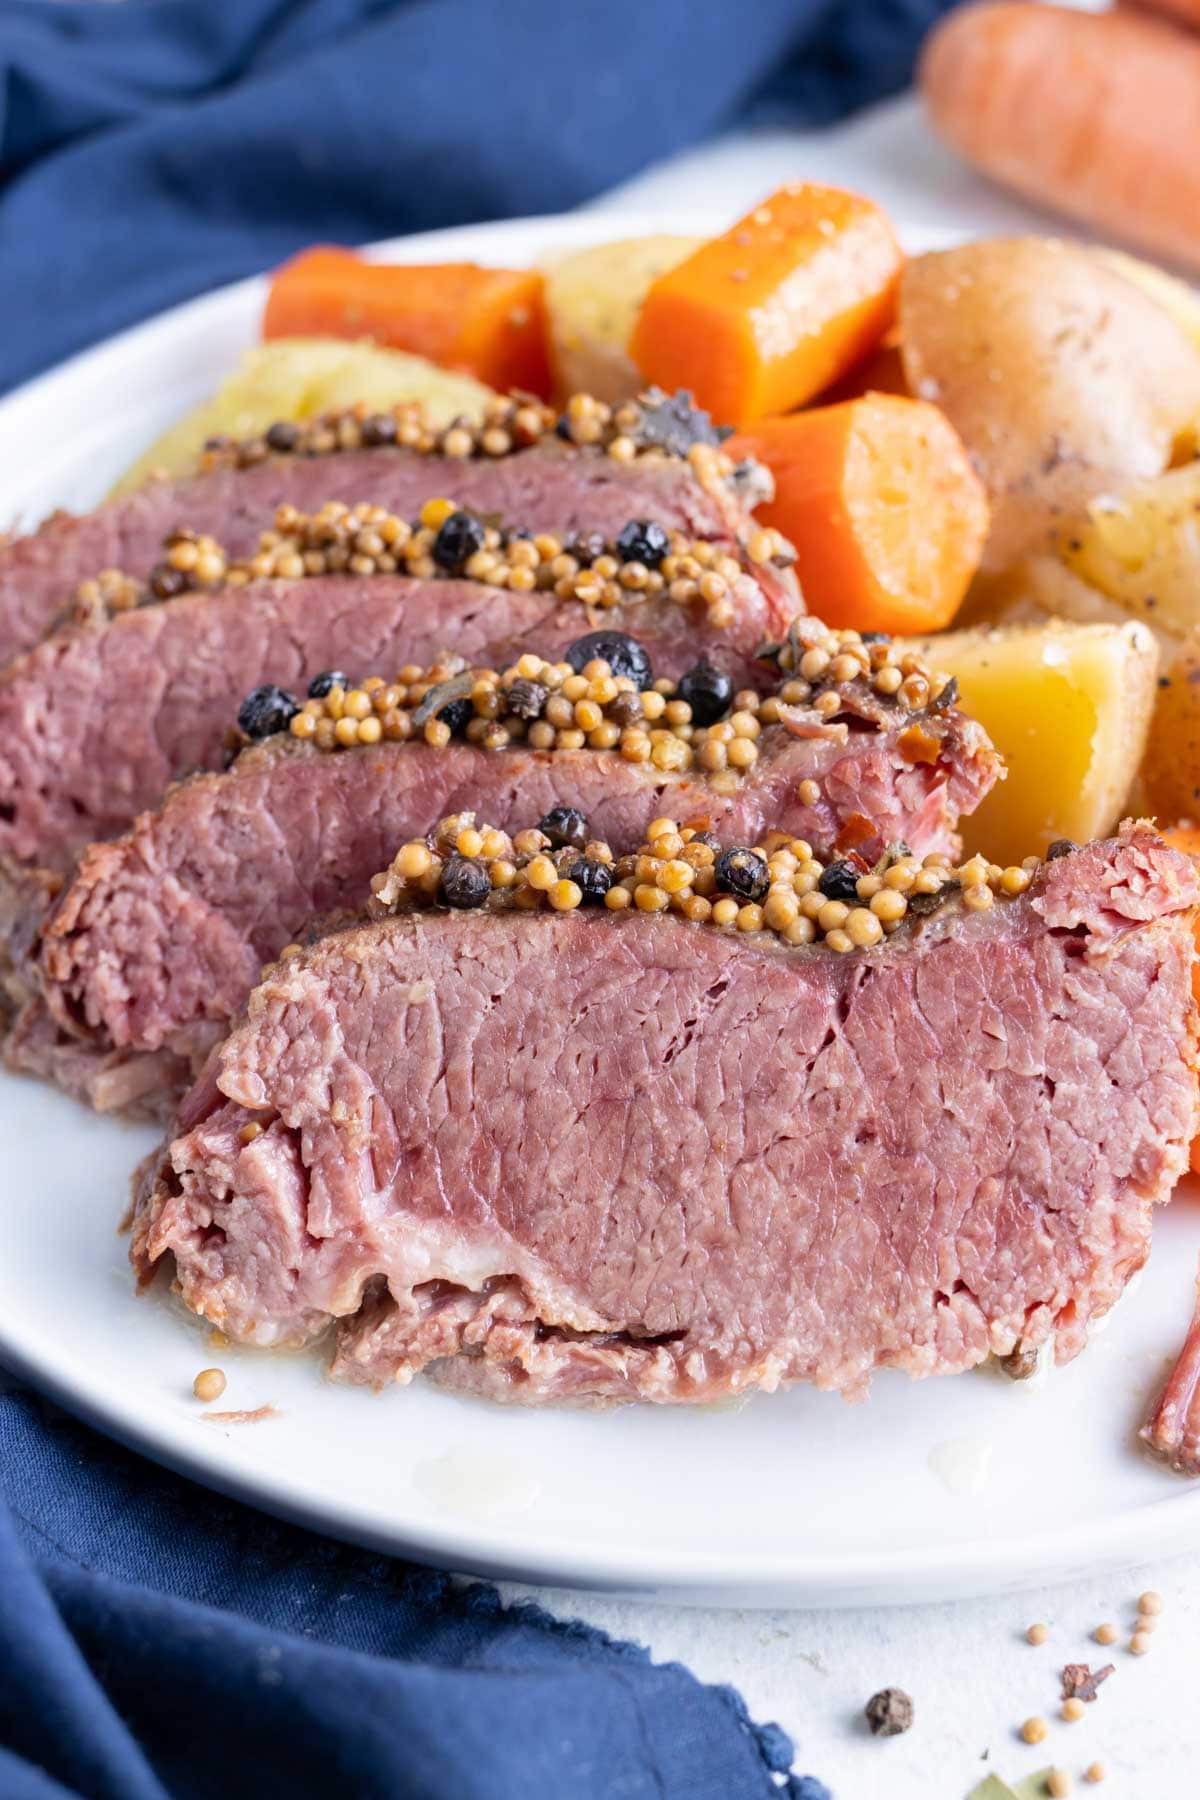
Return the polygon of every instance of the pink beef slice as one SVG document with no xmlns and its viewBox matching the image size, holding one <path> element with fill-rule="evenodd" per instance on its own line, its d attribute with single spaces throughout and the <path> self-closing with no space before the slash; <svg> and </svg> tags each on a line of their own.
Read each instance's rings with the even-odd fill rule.
<svg viewBox="0 0 1200 1800">
<path fill-rule="evenodd" d="M 132 1255 L 143 1279 L 167 1258 L 185 1303 L 240 1342 L 293 1347 L 335 1324 L 334 1375 L 355 1383 L 405 1382 L 423 1368 L 454 1387 L 500 1399 L 698 1401 L 803 1380 L 858 1397 L 876 1368 L 947 1374 L 1055 1339 L 1059 1362 L 1073 1357 L 1148 1253 L 1152 1204 L 1169 1198 L 1197 1123 L 1192 920 L 1200 894 L 1192 864 L 1140 829 L 1048 864 L 1025 896 L 970 914 L 953 906 L 865 953 L 839 954 L 642 914 L 406 915 L 336 934 L 271 969 L 179 1112 L 165 1150 L 141 1177 Z"/>
<path fill-rule="evenodd" d="M 224 774 L 199 777 L 174 789 L 159 811 L 145 814 L 125 838 L 90 847 L 44 929 L 39 961 L 29 971 L 30 992 L 42 996 L 65 1035 L 89 1037 L 99 1049 L 146 1053 L 194 1046 L 198 1022 L 224 1023 L 241 1008 L 261 969 L 316 916 L 364 906 L 371 875 L 388 863 L 400 843 L 427 830 L 437 818 L 469 809 L 491 824 L 513 830 L 535 823 L 558 803 L 580 807 L 593 831 L 619 854 L 638 846 L 650 817 L 708 821 L 730 842 L 753 844 L 771 827 L 826 845 L 864 804 L 873 808 L 874 835 L 861 846 L 872 856 L 902 836 L 921 854 L 952 845 L 958 813 L 972 808 L 995 777 L 997 759 L 980 727 L 950 710 L 930 716 L 927 732 L 941 747 L 936 761 L 908 762 L 900 751 L 904 721 L 838 738 L 796 737 L 781 723 L 763 729 L 758 762 L 731 792 L 719 793 L 701 772 L 674 776 L 597 752 L 488 751 L 459 740 L 438 752 L 419 742 L 327 754 L 285 737 L 249 750 Z M 808 804 L 799 788 L 815 778 L 821 797 Z"/>
<path fill-rule="evenodd" d="M 711 492 L 702 487 L 685 461 L 618 463 L 601 451 L 544 443 L 501 459 L 461 460 L 391 449 L 349 451 L 316 457 L 272 457 L 247 469 L 219 468 L 178 480 L 156 482 L 80 516 L 58 513 L 31 534 L 0 543 L 0 665 L 33 644 L 60 618 L 78 584 L 110 566 L 142 579 L 160 558 L 163 538 L 181 526 L 214 535 L 234 558 L 252 553 L 281 503 L 312 513 L 328 501 L 377 503 L 406 518 L 414 517 L 426 499 L 442 495 L 481 511 L 498 513 L 506 524 L 557 533 L 597 530 L 614 537 L 631 518 L 645 516 L 697 536 L 730 539 L 747 523 L 732 490 Z"/>
<path fill-rule="evenodd" d="M 303 693 L 310 677 L 330 667 L 389 676 L 407 661 L 427 664 L 445 648 L 473 663 L 507 663 L 527 649 L 552 657 L 599 624 L 637 634 L 659 675 L 679 677 L 704 653 L 729 672 L 738 686 L 762 684 L 768 673 L 753 652 L 791 618 L 781 590 L 747 575 L 738 588 L 736 618 L 727 631 L 712 630 L 699 610 L 662 599 L 605 611 L 601 620 L 580 603 L 541 593 L 519 594 L 471 582 L 337 575 L 195 594 L 54 633 L 0 674 L 0 857 L 63 871 L 86 843 L 121 832 L 182 773 L 221 767 L 225 739 L 243 695 L 264 681 Z"/>
<path fill-rule="evenodd" d="M 1200 1282 L 1198 1278 L 1195 1312 L 1183 1346 L 1150 1419 L 1140 1433 L 1141 1439 L 1151 1453 L 1177 1473 L 1200 1478 Z"/>
</svg>

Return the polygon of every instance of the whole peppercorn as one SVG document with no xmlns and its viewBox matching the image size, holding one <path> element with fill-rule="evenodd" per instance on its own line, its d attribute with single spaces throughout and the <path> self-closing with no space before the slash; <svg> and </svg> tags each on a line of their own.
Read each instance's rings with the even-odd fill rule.
<svg viewBox="0 0 1200 1800">
<path fill-rule="evenodd" d="M 439 709 L 435 716 L 440 721 L 447 726 L 453 737 L 462 735 L 475 715 L 473 702 L 468 698 L 464 697 L 449 701 Z"/>
<path fill-rule="evenodd" d="M 251 690 L 242 703 L 237 716 L 238 727 L 251 739 L 261 739 L 286 731 L 292 719 L 300 709 L 293 695 L 273 684 L 263 684 Z"/>
<path fill-rule="evenodd" d="M 491 882 L 487 871 L 479 862 L 456 855 L 448 859 L 441 876 L 439 886 L 439 897 L 447 907 L 461 910 L 477 908 L 485 903 L 491 891 Z"/>
<path fill-rule="evenodd" d="M 644 717 L 644 707 L 639 693 L 621 690 L 609 707 L 609 717 L 619 727 L 624 728 L 641 722 Z"/>
<path fill-rule="evenodd" d="M 151 571 L 147 579 L 147 585 L 151 593 L 158 599 L 167 599 L 172 598 L 186 591 L 189 585 L 189 577 L 184 571 L 174 568 L 171 564 L 163 562 L 156 565 Z"/>
<path fill-rule="evenodd" d="M 667 533 L 662 526 L 651 520 L 631 520 L 623 528 L 616 540 L 616 550 L 622 562 L 639 562 L 651 569 L 656 569 L 660 566 L 670 549 L 670 541 Z"/>
<path fill-rule="evenodd" d="M 1079 845 L 1075 842 L 1066 838 L 1061 838 L 1053 841 L 1049 844 L 1045 856 L 1047 862 L 1059 859 L 1078 851 Z"/>
<path fill-rule="evenodd" d="M 716 884 L 719 889 L 750 901 L 758 901 L 766 894 L 770 879 L 767 861 L 754 850 L 747 848 L 729 848 L 717 857 L 714 867 Z"/>
<path fill-rule="evenodd" d="M 643 647 L 626 633 L 614 630 L 596 630 L 574 641 L 564 652 L 564 658 L 578 674 L 591 660 L 602 659 L 608 662 L 614 678 L 624 677 L 633 681 L 638 689 L 648 689 L 653 683 L 653 672 L 649 657 Z"/>
<path fill-rule="evenodd" d="M 581 565 L 588 566 L 605 553 L 607 547 L 606 540 L 600 531 L 584 531 L 577 534 L 568 546 L 568 553 L 579 561 Z"/>
<path fill-rule="evenodd" d="M 521 677 L 513 682 L 507 693 L 507 708 L 510 714 L 528 721 L 536 720 L 543 712 L 549 692 L 541 683 Z"/>
<path fill-rule="evenodd" d="M 549 839 L 551 848 L 557 849 L 569 847 L 582 849 L 589 841 L 592 835 L 587 818 L 576 808 L 563 805 L 554 808 L 542 818 L 537 828 Z"/>
<path fill-rule="evenodd" d="M 458 572 L 475 553 L 484 548 L 486 540 L 485 528 L 481 521 L 468 512 L 458 510 L 449 514 L 438 530 L 431 549 L 433 560 L 447 572 Z"/>
<path fill-rule="evenodd" d="M 731 676 L 717 669 L 706 657 L 680 678 L 677 696 L 691 707 L 693 723 L 700 727 L 707 727 L 723 717 L 729 709 L 734 690 Z"/>
<path fill-rule="evenodd" d="M 309 684 L 307 692 L 309 698 L 326 698 L 334 686 L 340 686 L 344 689 L 349 689 L 352 685 L 350 679 L 343 671 L 329 670 L 317 674 Z"/>
<path fill-rule="evenodd" d="M 397 432 L 396 421 L 390 413 L 377 413 L 369 416 L 363 421 L 361 428 L 362 443 L 366 447 L 381 447 L 395 442 Z"/>
<path fill-rule="evenodd" d="M 269 448 L 276 453 L 287 454 L 294 451 L 300 439 L 300 429 L 291 421 L 278 421 L 270 426 L 265 435 L 265 440 Z"/>
<path fill-rule="evenodd" d="M 890 1736 L 899 1735 L 911 1728 L 914 1715 L 913 1702 L 907 1693 L 897 1688 L 886 1688 L 874 1694 L 866 1703 L 865 1714 L 871 1733 L 876 1736 Z"/>
<path fill-rule="evenodd" d="M 819 891 L 827 898 L 851 902 L 857 900 L 857 882 L 865 871 L 862 867 L 848 860 L 837 860 L 829 864 L 823 871 L 818 880 Z"/>
<path fill-rule="evenodd" d="M 590 858 L 581 858 L 570 865 L 566 871 L 566 878 L 580 887 L 584 903 L 598 903 L 603 901 L 613 883 L 613 873 L 608 865 Z"/>
</svg>

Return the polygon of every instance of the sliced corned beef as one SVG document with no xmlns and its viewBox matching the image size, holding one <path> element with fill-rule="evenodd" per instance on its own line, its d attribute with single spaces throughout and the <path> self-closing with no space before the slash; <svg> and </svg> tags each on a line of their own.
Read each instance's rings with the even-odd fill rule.
<svg viewBox="0 0 1200 1800">
<path fill-rule="evenodd" d="M 1141 829 L 1046 864 L 1023 895 L 971 912 L 954 901 L 870 950 L 843 953 L 641 912 L 408 913 L 334 934 L 273 967 L 181 1109 L 166 1149 L 139 1185 L 133 1254 L 143 1277 L 167 1257 L 186 1303 L 236 1340 L 297 1345 L 337 1320 L 336 1375 L 353 1382 L 405 1381 L 425 1366 L 456 1387 L 498 1398 L 696 1401 L 801 1380 L 859 1395 L 877 1367 L 946 1374 L 1055 1339 L 1059 1361 L 1073 1357 L 1148 1253 L 1152 1205 L 1169 1197 L 1197 1125 L 1192 924 L 1200 892 L 1193 864 Z"/>
<path fill-rule="evenodd" d="M 56 514 L 33 533 L 0 544 L 0 666 L 38 640 L 64 613 L 78 584 L 110 566 L 142 579 L 159 560 L 164 537 L 180 527 L 214 536 L 234 559 L 251 554 L 282 503 L 313 513 L 328 501 L 376 503 L 406 518 L 415 516 L 424 500 L 441 494 L 477 511 L 498 514 L 507 524 L 558 533 L 592 530 L 613 538 L 631 518 L 644 516 L 698 536 L 730 540 L 748 524 L 732 491 L 702 487 L 686 460 L 619 462 L 601 451 L 543 442 L 505 457 L 468 460 L 388 448 L 347 451 L 313 457 L 275 456 L 249 468 L 220 467 L 179 480 L 156 482 L 80 516 Z"/>
<path fill-rule="evenodd" d="M 1196 1310 L 1182 1349 L 1149 1421 L 1139 1435 L 1152 1454 L 1178 1473 L 1193 1477 L 1200 1476 L 1200 1283 L 1198 1279 Z"/>
<path fill-rule="evenodd" d="M 51 634 L 0 674 L 0 856 L 62 871 L 86 843 L 120 833 L 181 774 L 221 766 L 224 739 L 243 695 L 259 683 L 273 682 L 303 694 L 308 678 L 328 668 L 391 670 L 408 661 L 426 665 L 447 648 L 471 663 L 508 662 L 527 649 L 552 657 L 599 624 L 634 632 L 651 657 L 656 675 L 678 677 L 705 653 L 741 686 L 765 678 L 753 654 L 766 637 L 777 636 L 790 617 L 781 587 L 748 574 L 735 591 L 736 617 L 726 632 L 708 625 L 703 606 L 680 606 L 662 597 L 595 615 L 588 607 L 541 592 L 521 593 L 468 581 L 426 581 L 397 575 L 325 576 L 192 594 Z"/>
<path fill-rule="evenodd" d="M 395 844 L 427 828 L 430 818 L 471 810 L 495 826 L 515 829 L 564 803 L 582 810 L 594 834 L 620 854 L 635 847 L 649 815 L 709 820 L 729 841 L 754 844 L 770 826 L 819 844 L 834 844 L 844 822 L 870 804 L 875 834 L 857 847 L 870 858 L 901 837 L 919 854 L 953 848 L 958 813 L 972 809 L 995 777 L 997 760 L 979 726 L 950 710 L 929 720 L 942 753 L 933 761 L 910 762 L 899 747 L 903 726 L 851 732 L 844 741 L 795 736 L 781 723 L 764 728 L 758 762 L 731 791 L 718 792 L 699 769 L 677 776 L 593 751 L 485 750 L 460 740 L 439 751 L 418 742 L 324 754 L 284 736 L 247 752 L 224 774 L 198 777 L 175 788 L 158 811 L 144 815 L 126 837 L 89 847 L 44 930 L 39 960 L 24 967 L 33 995 L 42 995 L 66 1037 L 82 1032 L 102 1060 L 103 1094 L 114 1091 L 107 1053 L 114 1047 L 140 1054 L 195 1045 L 197 1024 L 227 1021 L 243 1004 L 260 971 L 315 916 L 364 906 L 372 874 L 386 863 Z M 51 1043 L 42 1028 L 27 1066 Z M 801 783 L 816 780 L 819 797 L 802 799 Z M 76 1055 L 67 1064 L 72 1085 L 81 1066 Z"/>
</svg>

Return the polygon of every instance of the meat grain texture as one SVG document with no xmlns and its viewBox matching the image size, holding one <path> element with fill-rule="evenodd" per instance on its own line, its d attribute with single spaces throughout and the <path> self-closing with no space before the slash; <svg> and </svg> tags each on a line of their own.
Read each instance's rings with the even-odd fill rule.
<svg viewBox="0 0 1200 1800">
<path fill-rule="evenodd" d="M 155 482 L 83 515 L 55 514 L 33 533 L 0 542 L 0 665 L 35 643 L 59 620 L 79 583 L 112 566 L 141 580 L 161 557 L 163 538 L 181 526 L 217 538 L 232 559 L 251 555 L 282 503 L 312 513 L 329 501 L 378 504 L 406 519 L 416 515 L 425 499 L 444 495 L 471 509 L 499 514 L 505 524 L 556 533 L 596 530 L 614 537 L 631 518 L 646 516 L 695 536 L 732 539 L 743 517 L 733 492 L 711 494 L 697 482 L 687 462 L 622 465 L 599 451 L 542 443 L 504 458 L 463 460 L 388 448 L 340 452 L 319 457 L 275 456 L 247 469 L 221 467 L 178 480 Z"/>
<path fill-rule="evenodd" d="M 781 724 L 764 728 L 758 761 L 731 793 L 718 792 L 700 770 L 673 776 L 596 751 L 485 750 L 460 740 L 437 752 L 419 741 L 327 755 L 285 736 L 249 750 L 225 774 L 201 776 L 178 786 L 122 839 L 89 847 L 39 936 L 19 905 L 10 929 L 15 971 L 11 986 L 28 1003 L 10 1044 L 10 1060 L 102 1107 L 171 1103 L 202 1046 L 241 1008 L 261 969 L 316 916 L 364 907 L 372 874 L 386 865 L 398 844 L 429 829 L 430 820 L 467 810 L 502 829 L 519 830 L 562 804 L 578 807 L 617 855 L 638 846 L 648 818 L 709 819 L 735 842 L 754 843 L 771 827 L 829 846 L 849 827 L 858 839 L 868 813 L 875 824 L 859 846 L 871 858 L 902 837 L 920 854 L 954 847 L 959 813 L 971 811 L 998 775 L 999 763 L 980 727 L 949 709 L 930 717 L 925 736 L 939 748 L 934 761 L 910 762 L 903 753 L 904 717 L 878 729 L 798 737 Z M 817 780 L 819 798 L 801 798 L 801 784 Z"/>
<path fill-rule="evenodd" d="M 295 1346 L 334 1326 L 333 1374 L 351 1382 L 406 1381 L 423 1368 L 455 1388 L 509 1401 L 697 1401 L 803 1380 L 859 1397 L 877 1368 L 947 1374 L 1054 1339 L 1059 1361 L 1073 1357 L 1149 1252 L 1151 1213 L 1184 1170 L 1197 1116 L 1192 922 L 1200 895 L 1194 865 L 1147 832 L 1136 829 L 1048 864 L 1025 896 L 979 913 L 951 907 L 868 952 L 840 955 L 638 914 L 406 915 L 338 933 L 273 968 L 183 1104 L 166 1147 L 139 1182 L 132 1256 L 143 1279 L 168 1258 L 184 1302 L 238 1341 Z"/>
</svg>

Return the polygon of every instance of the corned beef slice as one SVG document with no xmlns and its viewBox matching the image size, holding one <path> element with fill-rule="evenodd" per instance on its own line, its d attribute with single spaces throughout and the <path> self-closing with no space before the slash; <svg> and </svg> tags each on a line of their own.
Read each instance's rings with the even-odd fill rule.
<svg viewBox="0 0 1200 1800">
<path fill-rule="evenodd" d="M 325 754 L 287 736 L 247 751 L 226 774 L 199 777 L 174 789 L 159 812 L 145 814 L 126 837 L 89 848 L 44 931 L 40 988 L 66 1032 L 85 1030 L 106 1046 L 157 1052 L 203 1020 L 225 1021 L 242 1006 L 262 967 L 315 916 L 364 906 L 372 874 L 387 863 L 397 843 L 427 830 L 431 819 L 466 810 L 505 830 L 533 822 L 559 804 L 576 805 L 617 854 L 636 847 L 648 817 L 710 818 L 728 841 L 752 844 L 769 828 L 832 845 L 845 820 L 867 806 L 877 834 L 861 846 L 872 856 L 901 836 L 920 854 L 950 845 L 959 811 L 970 811 L 995 777 L 996 759 L 980 728 L 951 710 L 929 718 L 942 752 L 935 762 L 908 763 L 898 746 L 904 719 L 885 730 L 851 731 L 845 741 L 795 736 L 779 723 L 763 729 L 759 760 L 731 793 L 718 793 L 699 770 L 672 776 L 609 753 L 482 749 L 460 740 L 436 752 L 420 742 Z M 822 797 L 808 805 L 798 795 L 805 778 L 816 778 Z"/>
<path fill-rule="evenodd" d="M 182 1108 L 165 1153 L 141 1180 L 132 1254 L 143 1275 L 170 1256 L 184 1301 L 238 1340 L 296 1345 L 338 1320 L 334 1373 L 350 1381 L 405 1380 L 426 1365 L 451 1385 L 500 1398 L 701 1400 L 802 1379 L 857 1395 L 877 1367 L 948 1373 L 1055 1338 L 1059 1361 L 1073 1357 L 1148 1253 L 1152 1203 L 1168 1198 L 1197 1125 L 1192 922 L 1200 892 L 1193 864 L 1139 829 L 1047 864 L 1023 897 L 971 913 L 957 905 L 905 925 L 880 949 L 843 955 L 636 913 L 406 914 L 336 934 L 271 969 Z"/>
<path fill-rule="evenodd" d="M 1196 1310 L 1182 1349 L 1153 1413 L 1140 1435 L 1150 1452 L 1178 1473 L 1194 1477 L 1200 1476 L 1200 1284 L 1198 1280 Z"/>
<path fill-rule="evenodd" d="M 0 665 L 35 642 L 60 618 L 78 584 L 110 566 L 142 579 L 160 558 L 164 536 L 181 527 L 214 536 L 234 559 L 252 553 L 281 503 L 312 513 L 329 501 L 377 503 L 405 518 L 416 515 L 425 499 L 442 495 L 529 529 L 568 533 L 588 528 L 614 537 L 631 518 L 645 516 L 700 537 L 732 538 L 745 520 L 734 495 L 701 487 L 686 461 L 618 463 L 603 452 L 541 442 L 505 458 L 468 460 L 389 449 L 357 450 L 313 457 L 272 457 L 250 468 L 221 467 L 177 481 L 154 483 L 81 516 L 55 515 L 36 531 L 0 545 Z"/>
<path fill-rule="evenodd" d="M 473 663 L 507 663 L 527 649 L 552 657 L 597 625 L 634 632 L 650 654 L 657 675 L 678 677 L 705 653 L 740 686 L 762 684 L 768 672 L 753 659 L 760 644 L 786 627 L 791 611 L 774 580 L 747 579 L 738 593 L 736 619 L 726 632 L 712 629 L 699 609 L 659 599 L 605 611 L 599 620 L 579 602 L 491 588 L 476 582 L 334 575 L 193 594 L 53 634 L 0 674 L 0 855 L 63 871 L 86 843 L 124 831 L 142 809 L 157 803 L 168 783 L 192 769 L 220 767 L 224 740 L 244 693 L 263 681 L 303 692 L 310 677 L 327 668 L 388 674 L 408 661 L 427 664 L 445 648 Z"/>
</svg>

